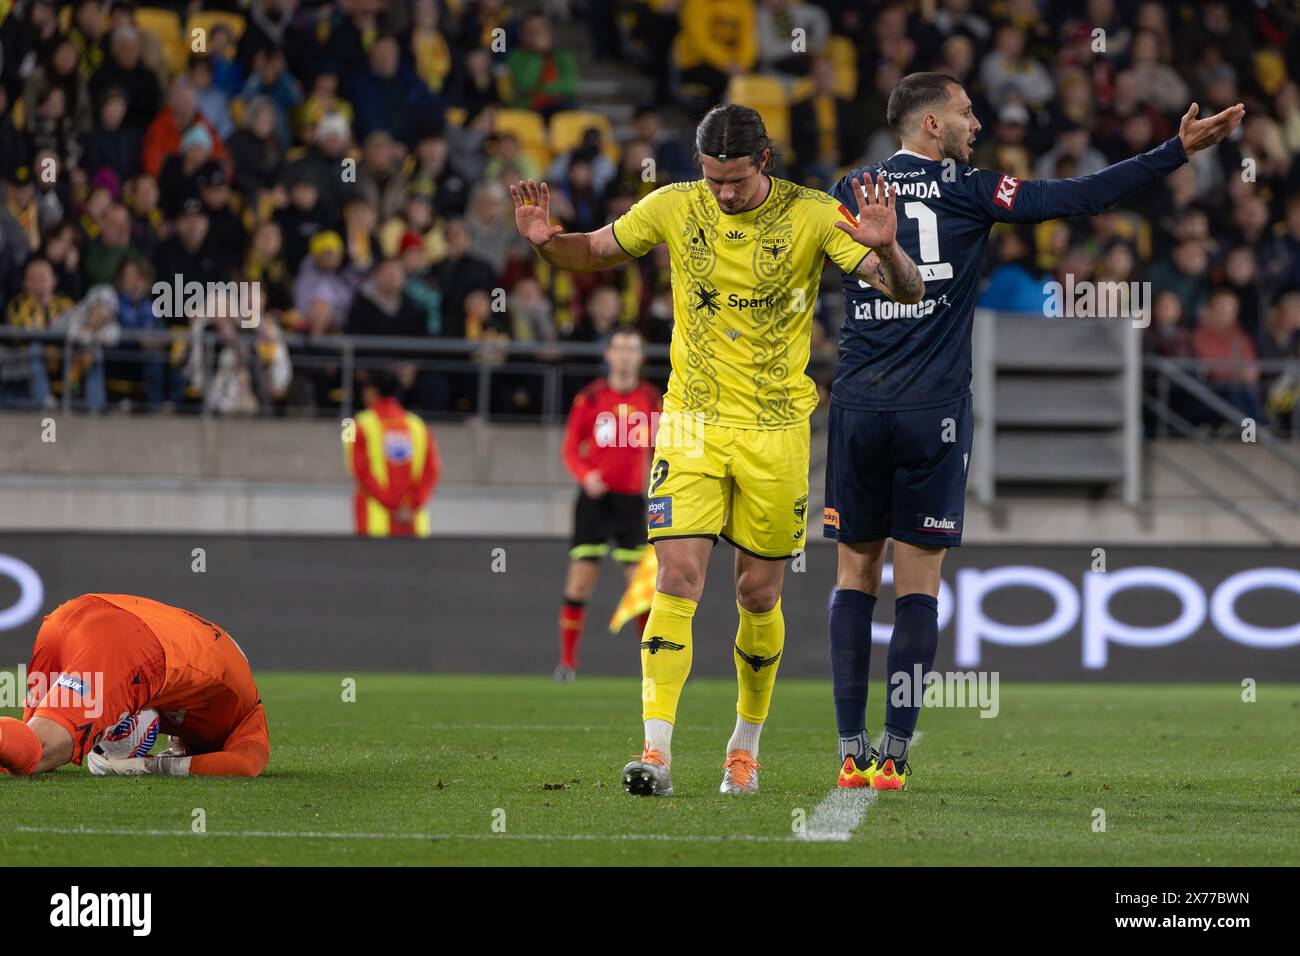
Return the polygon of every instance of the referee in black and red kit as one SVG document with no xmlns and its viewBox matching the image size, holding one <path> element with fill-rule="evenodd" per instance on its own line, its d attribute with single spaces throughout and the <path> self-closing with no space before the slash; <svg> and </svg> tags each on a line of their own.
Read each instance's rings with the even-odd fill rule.
<svg viewBox="0 0 1300 956">
<path fill-rule="evenodd" d="M 642 337 L 634 327 L 620 327 L 611 332 L 604 353 L 608 375 L 587 385 L 576 397 L 568 419 L 563 449 L 564 463 L 581 488 L 575 504 L 573 537 L 560 617 L 560 661 L 554 673 L 555 681 L 567 684 L 576 678 L 578 648 L 584 624 L 586 607 L 598 580 L 601 558 L 611 553 L 630 580 L 647 544 L 645 486 L 662 394 L 658 388 L 639 379 L 643 358 Z"/>
</svg>

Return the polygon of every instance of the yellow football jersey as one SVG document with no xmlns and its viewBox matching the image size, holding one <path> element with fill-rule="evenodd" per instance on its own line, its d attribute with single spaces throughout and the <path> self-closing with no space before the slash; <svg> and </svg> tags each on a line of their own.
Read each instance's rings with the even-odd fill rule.
<svg viewBox="0 0 1300 956">
<path fill-rule="evenodd" d="M 638 258 L 663 241 L 669 245 L 675 321 L 670 350 L 672 369 L 664 402 L 664 411 L 699 416 L 706 422 L 741 428 L 785 428 L 805 422 L 817 405 L 816 387 L 805 371 L 809 358 L 812 316 L 825 258 L 852 273 L 870 251 L 833 225 L 848 218 L 837 200 L 827 194 L 771 176 L 770 193 L 757 208 L 733 215 L 722 212 L 704 180 L 663 186 L 639 201 L 614 223 L 614 236 L 626 253 Z"/>
</svg>

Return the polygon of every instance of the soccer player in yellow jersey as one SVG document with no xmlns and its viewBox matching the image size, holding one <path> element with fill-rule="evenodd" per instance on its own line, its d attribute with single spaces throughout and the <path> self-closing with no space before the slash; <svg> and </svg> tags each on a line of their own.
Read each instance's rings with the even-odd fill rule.
<svg viewBox="0 0 1300 956">
<path fill-rule="evenodd" d="M 518 230 L 548 264 L 572 271 L 598 271 L 644 255 L 661 242 L 670 247 L 675 323 L 670 350 L 672 366 L 648 489 L 648 524 L 659 567 L 651 612 L 642 636 L 644 753 L 622 770 L 623 787 L 635 795 L 671 795 L 671 735 L 692 655 L 692 619 L 702 593 L 710 551 L 720 535 L 736 547 L 735 586 L 740 621 L 734 647 L 739 689 L 736 728 L 726 749 L 722 793 L 757 793 L 758 747 L 784 642 L 780 597 L 786 560 L 804 548 L 808 500 L 809 418 L 817 403 L 816 388 L 804 371 L 809 360 L 812 314 L 826 258 L 901 302 L 914 303 L 924 294 L 919 269 L 895 243 L 896 212 L 883 184 L 863 179 L 855 215 L 828 195 L 769 175 L 774 150 L 757 111 L 731 103 L 710 110 L 696 130 L 696 156 L 704 179 L 657 188 L 613 223 L 591 233 L 566 233 L 550 219 L 548 187 L 531 181 L 512 187 Z"/>
</svg>

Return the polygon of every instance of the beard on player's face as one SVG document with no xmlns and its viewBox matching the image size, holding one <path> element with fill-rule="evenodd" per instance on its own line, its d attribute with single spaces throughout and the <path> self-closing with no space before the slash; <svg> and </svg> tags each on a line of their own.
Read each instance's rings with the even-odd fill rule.
<svg viewBox="0 0 1300 956">
<path fill-rule="evenodd" d="M 969 162 L 973 147 L 974 135 L 965 123 L 958 124 L 950 123 L 944 127 L 941 139 L 941 152 L 944 159 L 950 158 L 957 162 L 965 164 Z"/>
</svg>

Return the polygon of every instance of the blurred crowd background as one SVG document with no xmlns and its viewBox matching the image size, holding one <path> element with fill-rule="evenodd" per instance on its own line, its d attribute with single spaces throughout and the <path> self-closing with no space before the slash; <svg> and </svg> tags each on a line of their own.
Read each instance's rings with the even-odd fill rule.
<svg viewBox="0 0 1300 956">
<path fill-rule="evenodd" d="M 1289 433 L 1300 384 L 1300 32 L 1294 4 L 1155 2 L 672 0 L 561 0 L 539 4 L 483 0 L 237 0 L 203 3 L 0 1 L 0 310 L 0 400 L 5 406 L 333 415 L 372 360 L 397 371 L 405 403 L 430 416 L 541 416 L 548 380 L 526 373 L 528 363 L 568 368 L 557 406 L 599 370 L 597 349 L 565 349 L 565 343 L 598 343 L 618 324 L 635 324 L 652 346 L 670 340 L 673 318 L 665 248 L 615 271 L 582 277 L 549 270 L 516 234 L 507 184 L 526 177 L 550 181 L 554 215 L 570 230 L 598 229 L 659 184 L 693 178 L 692 124 L 709 106 L 728 97 L 760 109 L 781 149 L 777 174 L 823 189 L 856 165 L 885 158 L 898 146 L 883 119 L 896 80 L 912 70 L 943 70 L 967 86 L 983 126 L 974 164 L 1026 178 L 1082 176 L 1163 142 L 1193 100 L 1205 116 L 1241 100 L 1248 109 L 1243 130 L 1135 200 L 1097 217 L 994 230 L 981 306 L 1042 317 L 1046 280 L 1150 281 L 1154 298 L 1146 351 L 1182 363 L 1243 412 Z M 154 282 L 257 282 L 262 321 L 251 330 L 202 299 L 156 310 Z M 839 283 L 829 270 L 816 314 L 813 375 L 825 382 L 834 361 Z M 483 361 L 499 368 L 486 391 L 474 369 Z M 1184 415 L 1212 420 L 1189 399 Z M 361 359 L 343 361 L 344 340 Z"/>
</svg>

